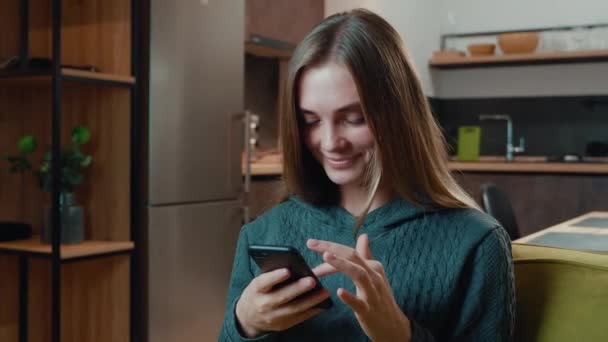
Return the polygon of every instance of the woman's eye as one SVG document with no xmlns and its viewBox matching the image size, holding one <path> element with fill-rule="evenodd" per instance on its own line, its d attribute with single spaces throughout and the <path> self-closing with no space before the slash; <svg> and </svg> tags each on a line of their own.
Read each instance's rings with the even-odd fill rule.
<svg viewBox="0 0 608 342">
<path fill-rule="evenodd" d="M 361 115 L 358 115 L 354 116 L 350 116 L 346 118 L 347 123 L 353 124 L 357 125 L 365 123 L 365 120 L 363 116 Z"/>
<path fill-rule="evenodd" d="M 304 119 L 304 122 L 306 126 L 312 126 L 316 125 L 319 121 L 318 119 Z"/>
</svg>

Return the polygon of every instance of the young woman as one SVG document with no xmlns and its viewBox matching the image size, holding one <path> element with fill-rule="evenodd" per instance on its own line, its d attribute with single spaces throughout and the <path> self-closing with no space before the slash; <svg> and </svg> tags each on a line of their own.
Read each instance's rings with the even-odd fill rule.
<svg viewBox="0 0 608 342">
<path fill-rule="evenodd" d="M 514 290 L 509 237 L 496 221 L 481 212 L 473 200 L 456 184 L 449 171 L 442 133 L 435 121 L 399 35 L 384 19 L 364 9 L 329 17 L 315 28 L 297 47 L 290 63 L 280 121 L 287 199 L 242 229 L 237 248 L 220 341 L 412 341 L 504 341 L 512 339 L 514 299 Z M 314 280 L 308 277 L 277 289 L 272 288 L 289 277 L 289 270 L 282 269 L 262 274 L 246 253 L 249 244 L 290 245 L 299 250 L 319 278 L 324 288 L 299 298 L 314 287 Z M 323 311 L 314 306 L 332 296 L 334 306 Z"/>
</svg>

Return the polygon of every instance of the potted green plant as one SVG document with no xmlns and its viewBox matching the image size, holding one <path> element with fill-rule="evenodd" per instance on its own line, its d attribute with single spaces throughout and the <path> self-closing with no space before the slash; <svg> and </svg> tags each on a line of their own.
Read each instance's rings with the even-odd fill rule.
<svg viewBox="0 0 608 342">
<path fill-rule="evenodd" d="M 72 244 L 81 242 L 84 238 L 84 220 L 83 209 L 75 202 L 74 191 L 83 181 L 83 171 L 91 165 L 93 157 L 82 152 L 81 146 L 89 142 L 91 135 L 90 130 L 82 125 L 73 128 L 69 145 L 62 147 L 60 157 L 62 167 L 61 171 L 60 190 L 61 238 L 61 243 Z M 52 155 L 50 150 L 44 154 L 40 167 L 35 169 L 27 156 L 37 150 L 38 144 L 34 136 L 24 135 L 18 143 L 20 155 L 4 157 L 10 164 L 10 172 L 16 173 L 32 172 L 38 180 L 38 184 L 43 191 L 50 193 L 52 185 Z M 43 225 L 41 231 L 41 238 L 44 243 L 51 243 L 51 211 L 50 206 L 45 206 Z"/>
</svg>

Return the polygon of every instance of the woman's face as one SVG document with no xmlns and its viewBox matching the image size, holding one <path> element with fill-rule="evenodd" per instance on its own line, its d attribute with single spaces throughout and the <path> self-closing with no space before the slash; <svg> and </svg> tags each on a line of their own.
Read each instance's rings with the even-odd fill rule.
<svg viewBox="0 0 608 342">
<path fill-rule="evenodd" d="M 315 158 L 322 166 L 330 180 L 341 187 L 353 185 L 358 186 L 363 179 L 365 167 L 369 161 L 375 144 L 374 138 L 364 118 L 356 85 L 348 70 L 340 64 L 331 62 L 306 68 L 300 77 L 299 98 L 299 111 L 302 116 L 304 142 Z"/>
</svg>

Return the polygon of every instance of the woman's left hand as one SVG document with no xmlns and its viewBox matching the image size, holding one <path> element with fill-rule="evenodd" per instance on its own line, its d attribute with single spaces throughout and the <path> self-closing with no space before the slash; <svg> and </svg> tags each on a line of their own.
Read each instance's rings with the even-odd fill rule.
<svg viewBox="0 0 608 342">
<path fill-rule="evenodd" d="M 393 293 L 381 263 L 373 258 L 369 245 L 369 240 L 366 234 L 362 234 L 357 240 L 356 249 L 343 245 L 326 241 L 310 239 L 307 243 L 308 248 L 322 255 L 325 262 L 313 270 L 318 277 L 338 272 L 342 273 L 352 279 L 356 287 L 356 294 L 351 293 L 342 288 L 337 289 L 337 296 L 354 311 L 356 317 L 367 336 L 374 342 L 393 341 L 411 341 L 411 328 L 410 321 L 401 310 L 394 299 Z"/>
</svg>

